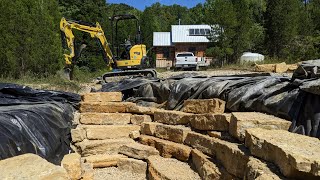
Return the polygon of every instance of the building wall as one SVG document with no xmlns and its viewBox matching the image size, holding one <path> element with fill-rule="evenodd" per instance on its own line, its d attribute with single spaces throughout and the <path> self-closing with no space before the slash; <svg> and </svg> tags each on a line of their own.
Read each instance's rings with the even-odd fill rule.
<svg viewBox="0 0 320 180">
<path fill-rule="evenodd" d="M 207 48 L 208 43 L 176 43 L 175 46 L 175 54 L 182 52 L 192 52 L 196 55 L 195 56 L 201 57 L 205 57 L 205 52 Z"/>
</svg>

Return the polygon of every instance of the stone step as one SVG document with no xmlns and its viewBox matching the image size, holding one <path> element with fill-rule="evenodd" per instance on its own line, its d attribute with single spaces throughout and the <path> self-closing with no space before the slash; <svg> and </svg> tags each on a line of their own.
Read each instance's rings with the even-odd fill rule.
<svg viewBox="0 0 320 180">
<path fill-rule="evenodd" d="M 122 125 L 129 124 L 131 119 L 132 114 L 126 113 L 81 113 L 80 118 L 80 120 L 79 120 L 81 124 L 90 125 Z"/>
<path fill-rule="evenodd" d="M 184 105 L 183 110 L 185 112 L 198 114 L 209 113 L 217 113 L 219 114 L 224 113 L 225 109 L 225 101 L 218 99 L 189 99 L 184 101 Z"/>
<path fill-rule="evenodd" d="M 236 177 L 235 177 L 229 173 L 220 165 L 218 165 L 210 160 L 210 157 L 204 154 L 201 151 L 194 149 L 191 151 L 192 161 L 192 162 L 201 178 L 204 179 L 208 180 L 211 179 L 222 179 L 226 180 L 231 179 L 236 179 Z"/>
<path fill-rule="evenodd" d="M 288 130 L 291 124 L 291 122 L 274 116 L 256 112 L 235 112 L 233 113 L 232 113 L 230 122 L 229 133 L 234 137 L 243 142 L 245 138 L 245 133 L 246 129 L 258 127 L 266 129 L 273 129 Z"/>
<path fill-rule="evenodd" d="M 92 93 L 87 93 L 82 95 L 81 98 L 83 102 L 121 102 L 122 100 L 122 93 L 120 92 L 90 92 Z"/>
<path fill-rule="evenodd" d="M 155 129 L 157 125 L 161 125 L 161 123 L 151 122 L 146 122 L 141 124 L 141 128 L 140 130 L 141 134 L 147 135 L 154 136 Z"/>
<path fill-rule="evenodd" d="M 229 126 L 231 115 L 232 114 L 223 113 L 225 114 L 200 114 L 191 116 L 190 121 L 191 127 L 198 130 L 206 130 L 211 131 L 209 130 L 222 131 L 227 131 L 229 130 Z"/>
<path fill-rule="evenodd" d="M 261 180 L 265 179 L 276 180 L 281 180 L 286 178 L 282 176 L 279 170 L 274 164 L 265 162 L 262 161 L 251 156 L 247 166 L 245 174 L 245 179 L 248 180 L 252 180 L 261 179 Z"/>
<path fill-rule="evenodd" d="M 199 175 L 194 171 L 193 171 L 187 163 L 181 162 L 175 159 L 168 158 L 164 158 L 159 156 L 150 156 L 148 159 L 148 175 L 149 179 L 160 180 L 160 179 L 169 180 L 199 180 L 201 179 Z"/>
<path fill-rule="evenodd" d="M 92 140 L 114 139 L 117 138 L 129 138 L 129 134 L 133 131 L 137 131 L 140 130 L 140 126 L 136 125 L 83 125 L 82 128 L 85 129 L 87 139 Z"/>
<path fill-rule="evenodd" d="M 82 158 L 84 155 L 84 157 L 92 155 L 103 154 L 117 154 L 119 153 L 119 149 L 122 145 L 129 144 L 134 142 L 135 141 L 129 138 L 122 138 L 118 139 L 114 139 L 98 140 L 88 140 L 86 139 L 83 141 L 75 144 L 76 147 L 80 150 Z"/>
<path fill-rule="evenodd" d="M 93 166 L 93 168 L 102 168 L 114 166 L 117 166 L 118 161 L 123 158 L 127 158 L 127 156 L 120 154 L 109 155 L 107 154 L 100 154 L 96 155 L 92 155 L 82 158 L 83 159 L 85 163 L 91 163 Z"/>
<path fill-rule="evenodd" d="M 287 131 L 281 130 L 270 130 L 258 128 L 253 128 L 251 129 L 247 129 L 245 143 L 246 147 L 248 147 L 253 155 L 267 161 L 272 162 L 278 166 L 284 176 L 292 178 L 311 179 L 320 179 L 320 155 L 319 151 L 320 147 L 320 142 L 318 138 L 314 138 L 302 135 L 291 133 Z"/>
<path fill-rule="evenodd" d="M 130 120 L 132 124 L 136 125 L 140 125 L 145 122 L 152 122 L 152 119 L 150 115 L 132 115 Z"/>
<path fill-rule="evenodd" d="M 145 145 L 143 145 L 139 143 L 130 143 L 132 144 L 127 144 L 120 147 L 119 152 L 120 153 L 128 156 L 133 158 L 145 160 L 146 159 L 150 156 L 155 155 L 159 155 L 159 152 L 156 148 Z"/>
<path fill-rule="evenodd" d="M 172 125 L 185 125 L 189 124 L 190 120 L 190 116 L 194 114 L 182 112 L 180 111 L 175 111 L 163 110 L 161 111 L 156 111 L 154 114 L 154 121 L 160 123 Z"/>
<path fill-rule="evenodd" d="M 157 108 L 151 107 L 147 107 L 139 106 L 135 104 L 134 104 L 130 106 L 127 106 L 126 111 L 128 113 L 136 114 L 145 115 L 151 115 L 153 116 L 156 111 L 160 111 L 162 110 Z"/>
<path fill-rule="evenodd" d="M 170 125 L 159 124 L 155 126 L 154 136 L 159 138 L 183 144 L 186 137 L 189 131 L 190 133 L 191 129 L 184 126 Z"/>
<path fill-rule="evenodd" d="M 127 112 L 126 109 L 131 106 L 135 106 L 135 104 L 130 102 L 81 102 L 80 105 L 80 112 L 83 113 L 89 113 L 87 112 L 96 113 L 123 113 Z"/>
<path fill-rule="evenodd" d="M 249 154 L 250 154 L 243 144 L 232 143 L 215 138 L 205 135 L 193 132 L 189 132 L 187 136 L 185 143 L 196 149 L 197 149 L 204 153 L 212 156 L 216 158 L 223 166 L 229 173 L 239 178 L 243 178 L 246 167 L 246 165 L 249 160 Z"/>
<path fill-rule="evenodd" d="M 142 144 L 154 147 L 157 149 L 162 157 L 169 158 L 173 157 L 179 160 L 184 161 L 188 161 L 190 155 L 191 149 L 190 147 L 180 144 L 165 140 L 150 136 L 145 135 L 141 135 L 139 139 L 139 142 Z"/>
</svg>

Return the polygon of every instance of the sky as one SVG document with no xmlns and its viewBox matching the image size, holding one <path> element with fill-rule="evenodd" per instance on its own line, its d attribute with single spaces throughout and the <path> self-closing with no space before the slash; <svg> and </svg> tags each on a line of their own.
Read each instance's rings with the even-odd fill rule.
<svg viewBox="0 0 320 180">
<path fill-rule="evenodd" d="M 119 4 L 120 3 L 124 3 L 134 7 L 140 10 L 144 10 L 146 6 L 150 6 L 155 3 L 158 2 L 162 3 L 160 4 L 169 5 L 178 4 L 183 6 L 187 6 L 188 8 L 193 7 L 199 3 L 203 3 L 206 1 L 204 0 L 107 0 L 107 3 L 115 3 Z"/>
</svg>

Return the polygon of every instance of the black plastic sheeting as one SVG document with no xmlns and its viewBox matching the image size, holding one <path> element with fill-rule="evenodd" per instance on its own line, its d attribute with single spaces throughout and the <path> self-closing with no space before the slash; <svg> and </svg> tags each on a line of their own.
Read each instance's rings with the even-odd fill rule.
<svg viewBox="0 0 320 180">
<path fill-rule="evenodd" d="M 59 164 L 64 155 L 70 151 L 70 132 L 73 118 L 73 114 L 80 100 L 80 96 L 76 94 L 54 91 L 35 90 L 28 87 L 12 84 L 8 84 L 0 83 L 0 159 L 3 159 L 26 153 L 33 153 L 38 155 L 55 164 Z"/>
<path fill-rule="evenodd" d="M 184 74 L 164 80 L 157 79 L 135 78 L 125 79 L 119 82 L 108 83 L 103 86 L 101 91 L 122 91 L 127 101 L 135 102 L 141 105 L 160 104 L 166 103 L 166 109 L 173 110 L 181 110 L 184 100 L 189 99 L 200 99 L 219 98 L 226 101 L 226 107 L 228 111 L 248 112 L 252 111 L 257 112 L 262 112 L 270 114 L 292 121 L 289 131 L 315 137 L 320 137 L 320 130 L 319 126 L 320 118 L 320 80 L 316 78 L 310 79 L 294 79 L 287 77 L 274 75 L 258 74 L 245 75 L 239 76 L 229 76 L 209 77 L 199 76 L 195 74 Z"/>
</svg>

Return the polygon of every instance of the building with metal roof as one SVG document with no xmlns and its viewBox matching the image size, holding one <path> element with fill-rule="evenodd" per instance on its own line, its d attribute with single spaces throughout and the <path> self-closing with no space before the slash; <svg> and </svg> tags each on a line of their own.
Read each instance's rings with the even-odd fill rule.
<svg viewBox="0 0 320 180">
<path fill-rule="evenodd" d="M 153 46 L 156 50 L 157 67 L 163 67 L 172 66 L 172 62 L 174 59 L 176 54 L 180 52 L 193 52 L 196 56 L 200 57 L 205 58 L 205 51 L 210 41 L 207 37 L 212 35 L 212 29 L 210 25 L 171 25 L 171 32 L 153 32 Z"/>
</svg>

